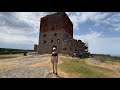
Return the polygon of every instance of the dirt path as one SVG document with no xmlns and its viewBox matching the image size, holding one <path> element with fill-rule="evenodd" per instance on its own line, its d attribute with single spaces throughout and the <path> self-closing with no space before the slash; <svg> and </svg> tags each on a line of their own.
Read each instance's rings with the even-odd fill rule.
<svg viewBox="0 0 120 90">
<path fill-rule="evenodd" d="M 62 71 L 58 68 L 58 76 L 57 76 L 53 74 L 52 73 L 52 66 L 50 61 L 51 57 L 50 55 L 28 55 L 30 56 L 21 57 L 12 59 L 0 60 L 0 78 L 68 78 L 72 75 L 70 75 Z M 61 64 L 62 63 L 62 59 L 61 61 L 59 57 L 59 61 L 58 64 Z"/>
<path fill-rule="evenodd" d="M 35 56 L 31 55 L 29 56 L 23 57 L 11 59 L 4 60 L 0 60 L 0 78 L 45 78 L 47 74 L 50 70 L 49 66 L 47 65 L 46 65 L 35 67 L 33 66 L 39 63 L 41 63 L 41 65 L 45 63 L 46 62 L 48 61 L 46 59 L 42 59 L 47 56 L 49 55 L 45 55 L 41 56 L 39 55 Z"/>
<path fill-rule="evenodd" d="M 57 76 L 53 74 L 52 73 L 52 67 L 51 62 L 50 58 L 51 60 L 51 55 L 28 55 L 30 56 L 21 57 L 12 59 L 0 60 L 0 78 L 77 78 L 77 75 L 71 74 L 72 73 L 67 73 L 59 69 L 59 66 L 58 69 L 58 76 Z M 116 75 L 120 76 L 120 64 L 116 63 L 107 63 L 95 64 L 91 63 L 89 59 L 84 60 L 82 61 L 85 62 L 85 63 L 93 66 L 97 66 L 107 68 L 111 70 L 113 70 L 113 74 L 112 76 L 118 77 Z M 58 64 L 64 63 L 63 62 L 61 59 L 62 58 L 70 58 L 72 57 L 59 56 L 59 60 Z M 111 75 L 111 73 L 109 74 Z"/>
</svg>

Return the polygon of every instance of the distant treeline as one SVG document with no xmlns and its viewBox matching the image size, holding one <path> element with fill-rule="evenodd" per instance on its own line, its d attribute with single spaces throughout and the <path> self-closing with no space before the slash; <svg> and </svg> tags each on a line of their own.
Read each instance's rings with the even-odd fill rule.
<svg viewBox="0 0 120 90">
<path fill-rule="evenodd" d="M 34 50 L 28 50 L 18 49 L 6 48 L 0 48 L 0 55 L 5 54 L 13 54 L 24 53 L 25 51 L 28 52 L 32 52 Z"/>
</svg>

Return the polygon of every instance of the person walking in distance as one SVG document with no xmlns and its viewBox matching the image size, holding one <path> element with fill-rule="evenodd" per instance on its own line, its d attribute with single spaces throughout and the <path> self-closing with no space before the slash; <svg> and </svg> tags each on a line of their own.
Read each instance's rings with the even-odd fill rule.
<svg viewBox="0 0 120 90">
<path fill-rule="evenodd" d="M 51 61 L 53 69 L 53 74 L 54 74 L 58 75 L 57 70 L 58 57 L 57 48 L 58 47 L 54 46 L 52 48 L 52 52 Z"/>
</svg>

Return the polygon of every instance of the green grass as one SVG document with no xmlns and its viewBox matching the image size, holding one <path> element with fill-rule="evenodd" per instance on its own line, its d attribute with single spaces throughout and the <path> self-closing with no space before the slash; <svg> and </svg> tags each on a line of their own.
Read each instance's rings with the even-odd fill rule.
<svg viewBox="0 0 120 90">
<path fill-rule="evenodd" d="M 96 66 L 89 65 L 79 59 L 74 59 L 76 58 L 70 59 L 66 58 L 62 58 L 60 59 L 64 61 L 64 63 L 60 64 L 59 67 L 60 69 L 68 73 L 75 74 L 79 75 L 79 77 L 84 78 L 108 78 L 112 77 L 109 75 L 112 71 L 108 69 Z"/>
<path fill-rule="evenodd" d="M 120 60 L 118 60 L 111 58 L 105 58 L 105 62 L 109 62 L 109 61 L 113 62 L 117 62 L 120 63 Z"/>
<path fill-rule="evenodd" d="M 92 57 L 95 59 L 99 59 L 103 61 L 104 62 L 112 62 L 110 63 L 114 62 L 112 63 L 116 62 L 120 63 L 120 59 L 118 57 L 118 59 L 110 57 L 107 57 L 97 56 Z"/>
<path fill-rule="evenodd" d="M 7 59 L 20 57 L 20 55 L 16 54 L 18 55 L 0 55 L 0 60 L 3 59 Z"/>
</svg>

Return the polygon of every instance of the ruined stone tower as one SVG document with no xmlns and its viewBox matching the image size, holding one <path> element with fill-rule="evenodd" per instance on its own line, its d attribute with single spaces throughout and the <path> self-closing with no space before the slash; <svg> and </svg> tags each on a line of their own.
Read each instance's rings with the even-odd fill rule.
<svg viewBox="0 0 120 90">
<path fill-rule="evenodd" d="M 84 53 L 85 53 L 85 44 L 80 40 L 76 41 L 78 40 L 73 39 L 73 24 L 65 12 L 57 12 L 57 13 L 50 15 L 44 16 L 46 17 L 41 18 L 40 22 L 40 26 L 39 41 L 38 45 L 35 45 L 34 50 L 39 53 L 41 54 L 50 53 L 51 53 L 52 49 L 52 46 L 57 46 L 57 49 L 59 53 L 65 54 L 69 54 L 71 55 L 74 51 L 78 51 Z"/>
</svg>

